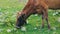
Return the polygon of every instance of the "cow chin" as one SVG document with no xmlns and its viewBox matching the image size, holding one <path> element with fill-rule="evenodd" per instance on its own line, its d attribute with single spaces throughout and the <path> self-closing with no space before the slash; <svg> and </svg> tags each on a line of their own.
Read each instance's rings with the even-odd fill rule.
<svg viewBox="0 0 60 34">
<path fill-rule="evenodd" d="M 18 21 L 16 25 L 16 28 L 20 28 L 27 23 L 25 22 L 27 21 L 22 20 L 20 21 Z"/>
</svg>

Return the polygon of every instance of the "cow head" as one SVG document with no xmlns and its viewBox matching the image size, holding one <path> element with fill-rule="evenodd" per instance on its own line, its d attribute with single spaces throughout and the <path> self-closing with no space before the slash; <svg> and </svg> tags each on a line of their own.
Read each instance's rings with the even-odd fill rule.
<svg viewBox="0 0 60 34">
<path fill-rule="evenodd" d="M 21 28 L 21 25 L 22 27 L 25 23 L 26 24 L 25 16 L 26 15 L 20 12 L 18 12 L 17 19 L 16 28 Z"/>
</svg>

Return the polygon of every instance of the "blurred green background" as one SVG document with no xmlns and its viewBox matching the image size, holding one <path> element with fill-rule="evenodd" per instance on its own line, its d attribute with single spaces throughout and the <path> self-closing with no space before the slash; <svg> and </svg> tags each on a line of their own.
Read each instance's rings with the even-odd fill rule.
<svg viewBox="0 0 60 34">
<path fill-rule="evenodd" d="M 26 27 L 26 31 L 21 31 L 20 29 L 16 29 L 14 28 L 15 26 L 16 20 L 16 16 L 17 12 L 18 12 L 23 9 L 27 2 L 27 0 L 0 0 L 0 34 L 60 34 L 60 14 L 58 14 L 60 11 L 60 10 L 56 10 L 56 13 L 55 10 L 48 10 L 49 20 L 49 22 L 51 26 L 51 30 L 48 30 L 47 27 L 47 23 L 45 21 L 44 25 L 45 23 L 45 27 L 42 29 L 40 29 L 42 22 L 41 14 L 40 16 L 35 15 L 31 15 L 27 20 L 28 21 L 28 25 L 24 26 Z"/>
</svg>

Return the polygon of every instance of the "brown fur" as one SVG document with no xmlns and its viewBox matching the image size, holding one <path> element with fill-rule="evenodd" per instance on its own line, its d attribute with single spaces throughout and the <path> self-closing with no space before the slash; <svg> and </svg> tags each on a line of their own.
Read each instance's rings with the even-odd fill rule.
<svg viewBox="0 0 60 34">
<path fill-rule="evenodd" d="M 27 18 L 28 18 L 31 14 L 42 14 L 42 27 L 44 27 L 44 19 L 46 19 L 48 25 L 48 27 L 50 29 L 50 26 L 48 22 L 48 11 L 47 11 L 48 9 L 60 9 L 60 3 L 59 2 L 60 0 L 28 0 L 27 4 L 26 5 L 22 11 L 18 13 L 18 17 L 17 17 L 17 23 L 19 23 L 20 25 L 23 26 L 21 25 L 21 21 L 22 21 L 22 24 L 25 22 Z M 24 17 L 21 19 L 22 16 Z M 20 21 L 18 19 L 21 19 Z M 18 25 L 18 24 L 17 25 Z"/>
</svg>

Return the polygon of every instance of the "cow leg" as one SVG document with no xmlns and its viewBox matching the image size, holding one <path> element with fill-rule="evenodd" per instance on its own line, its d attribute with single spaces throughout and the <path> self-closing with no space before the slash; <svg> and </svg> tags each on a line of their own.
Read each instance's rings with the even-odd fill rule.
<svg viewBox="0 0 60 34">
<path fill-rule="evenodd" d="M 50 28 L 50 23 L 48 21 L 48 12 L 45 12 L 45 17 L 48 27 L 49 30 Z"/>
<path fill-rule="evenodd" d="M 48 29 L 50 29 L 50 23 L 48 22 L 48 18 L 46 16 L 47 26 L 48 24 Z"/>
<path fill-rule="evenodd" d="M 42 12 L 42 28 L 44 28 L 44 14 Z"/>
<path fill-rule="evenodd" d="M 42 26 L 44 26 L 44 18 L 46 20 L 48 27 L 48 29 L 50 29 L 50 25 L 48 21 L 48 11 L 46 9 L 42 11 Z"/>
</svg>

